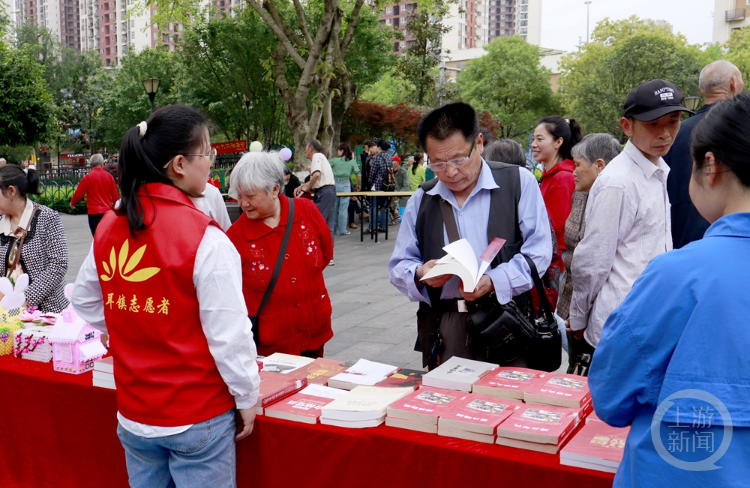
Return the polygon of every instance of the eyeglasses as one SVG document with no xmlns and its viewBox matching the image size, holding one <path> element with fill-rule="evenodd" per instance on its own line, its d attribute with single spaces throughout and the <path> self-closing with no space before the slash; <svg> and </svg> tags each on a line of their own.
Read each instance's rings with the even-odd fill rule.
<svg viewBox="0 0 750 488">
<path fill-rule="evenodd" d="M 455 168 L 459 168 L 465 166 L 468 162 L 475 146 L 475 139 L 472 143 L 470 150 L 467 156 L 465 157 L 455 159 L 444 162 L 432 162 L 427 165 L 427 169 L 428 168 L 435 172 L 442 171 L 446 169 L 448 164 L 452 165 Z"/>
<path fill-rule="evenodd" d="M 209 161 L 212 166 L 215 161 L 217 154 L 217 148 L 211 148 L 210 152 L 205 154 L 201 153 L 190 153 L 182 155 L 184 156 L 201 156 L 206 157 Z M 174 158 L 172 158 L 162 167 L 165 169 L 170 165 Z"/>
</svg>

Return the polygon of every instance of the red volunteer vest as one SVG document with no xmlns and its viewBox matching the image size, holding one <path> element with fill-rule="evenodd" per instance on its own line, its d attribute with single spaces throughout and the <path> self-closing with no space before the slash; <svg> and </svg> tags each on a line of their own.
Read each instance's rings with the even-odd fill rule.
<svg viewBox="0 0 750 488">
<path fill-rule="evenodd" d="M 110 337 L 119 412 L 127 419 L 144 424 L 169 427 L 198 423 L 220 415 L 234 407 L 235 402 L 219 373 L 214 359 L 210 353 L 200 320 L 197 294 L 193 284 L 193 274 L 196 252 L 211 219 L 193 206 L 192 202 L 178 189 L 165 184 L 153 183 L 142 186 L 138 194 L 144 207 L 146 229 L 131 236 L 126 216 L 118 216 L 113 212 L 107 213 L 98 227 L 94 242 L 94 253 L 105 305 L 105 319 Z"/>
</svg>

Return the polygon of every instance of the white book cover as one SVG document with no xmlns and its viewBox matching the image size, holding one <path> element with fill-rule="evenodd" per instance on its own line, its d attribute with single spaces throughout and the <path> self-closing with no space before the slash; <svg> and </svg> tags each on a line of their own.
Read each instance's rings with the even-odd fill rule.
<svg viewBox="0 0 750 488">
<path fill-rule="evenodd" d="M 342 427 L 347 428 L 367 428 L 376 427 L 384 423 L 385 417 L 381 417 L 377 419 L 369 420 L 348 421 L 344 420 L 330 419 L 325 418 L 321 416 L 320 420 L 321 424 L 326 425 L 330 425 Z"/>
<path fill-rule="evenodd" d="M 470 392 L 473 384 L 490 371 L 496 369 L 499 365 L 461 358 L 454 356 L 440 366 L 426 374 L 422 378 L 423 385 L 456 390 Z"/>
<path fill-rule="evenodd" d="M 439 260 L 432 269 L 421 278 L 423 280 L 444 275 L 456 275 L 461 278 L 465 292 L 473 292 L 480 279 L 506 241 L 495 237 L 478 260 L 473 249 L 467 239 L 462 238 L 442 248 L 448 253 Z"/>
<path fill-rule="evenodd" d="M 361 358 L 358 362 L 343 372 L 334 376 L 329 379 L 329 384 L 339 382 L 351 383 L 357 385 L 372 386 L 381 381 L 400 369 L 399 367 L 371 361 Z"/>
<path fill-rule="evenodd" d="M 92 382 L 93 386 L 116 390 L 116 387 L 114 381 L 102 380 L 103 379 L 93 378 Z"/>
<path fill-rule="evenodd" d="M 309 384 L 308 386 L 300 391 L 299 394 L 308 395 L 324 398 L 335 399 L 340 397 L 347 393 L 347 391 L 329 387 L 317 384 Z"/>
<path fill-rule="evenodd" d="M 321 409 L 321 418 L 349 421 L 374 420 L 384 416 L 388 405 L 414 391 L 412 387 L 397 387 L 393 388 L 385 387 L 358 386 Z"/>
<path fill-rule="evenodd" d="M 107 373 L 113 373 L 113 358 L 114 357 L 111 356 L 98 360 L 94 362 L 94 371 L 99 371 Z"/>
<path fill-rule="evenodd" d="M 269 372 L 275 372 L 285 374 L 287 374 L 314 361 L 314 359 L 305 357 L 281 353 L 275 353 L 262 359 L 263 367 L 262 371 Z"/>
<path fill-rule="evenodd" d="M 93 378 L 102 380 L 107 381 L 114 382 L 114 376 L 112 373 L 108 373 L 100 371 L 94 370 L 93 373 Z"/>
</svg>

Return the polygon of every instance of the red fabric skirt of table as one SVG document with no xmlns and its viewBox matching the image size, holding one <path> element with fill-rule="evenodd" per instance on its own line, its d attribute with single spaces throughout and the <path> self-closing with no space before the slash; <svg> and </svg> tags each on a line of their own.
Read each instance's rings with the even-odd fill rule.
<svg viewBox="0 0 750 488">
<path fill-rule="evenodd" d="M 237 466 L 239 487 L 267 488 L 292 486 L 319 487 L 335 486 L 389 488 L 422 486 L 437 487 L 611 487 L 614 475 L 559 465 L 559 456 L 426 434 L 384 426 L 363 430 L 297 423 L 258 416 L 251 437 L 238 443 Z M 43 363 L 0 356 L 0 402 L 3 414 L 0 423 L 0 487 L 62 488 L 99 487 L 115 488 L 128 486 L 124 452 L 116 435 L 116 391 L 92 386 L 92 374 L 72 375 L 54 372 L 51 363 Z"/>
</svg>

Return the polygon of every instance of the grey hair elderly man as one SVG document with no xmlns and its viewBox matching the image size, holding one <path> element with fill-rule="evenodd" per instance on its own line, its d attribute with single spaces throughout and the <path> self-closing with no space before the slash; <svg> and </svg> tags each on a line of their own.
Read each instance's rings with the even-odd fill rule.
<svg viewBox="0 0 750 488">
<path fill-rule="evenodd" d="M 75 208 L 76 204 L 82 200 L 85 195 L 87 198 L 86 203 L 90 230 L 95 236 L 96 228 L 106 212 L 112 209 L 119 196 L 116 183 L 113 176 L 102 168 L 104 160 L 102 155 L 97 153 L 90 158 L 91 171 L 81 180 L 70 202 L 70 207 Z"/>
<path fill-rule="evenodd" d="M 736 66 L 726 60 L 718 60 L 704 67 L 700 74 L 699 89 L 706 103 L 695 115 L 682 123 L 680 130 L 670 151 L 663 159 L 670 166 L 667 187 L 671 208 L 671 218 L 673 247 L 677 249 L 702 238 L 710 224 L 697 211 L 689 196 L 689 185 L 693 163 L 690 151 L 690 140 L 693 129 L 703 116 L 716 102 L 736 96 L 743 91 L 744 84 L 741 73 Z"/>
<path fill-rule="evenodd" d="M 8 163 L 7 162 L 5 158 L 0 158 L 0 167 L 4 166 Z"/>
</svg>

